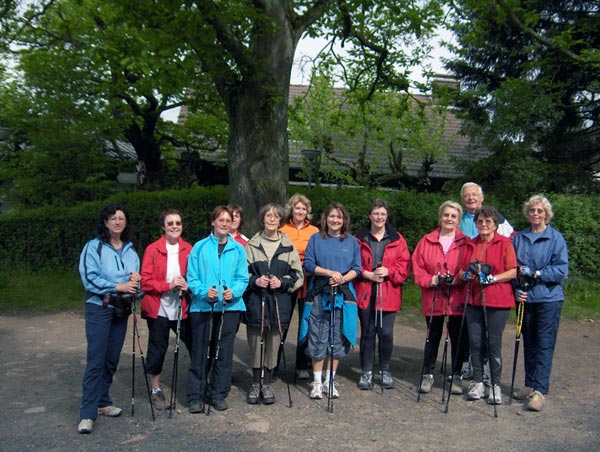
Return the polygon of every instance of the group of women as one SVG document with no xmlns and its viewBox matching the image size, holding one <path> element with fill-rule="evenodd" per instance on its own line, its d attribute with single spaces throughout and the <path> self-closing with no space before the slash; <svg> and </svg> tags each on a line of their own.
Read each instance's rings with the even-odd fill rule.
<svg viewBox="0 0 600 452">
<path fill-rule="evenodd" d="M 253 378 L 246 399 L 249 404 L 273 404 L 276 398 L 272 388 L 281 350 L 297 304 L 299 321 L 295 374 L 302 379 L 312 368 L 311 399 L 340 397 L 335 380 L 338 363 L 357 341 L 357 326 L 360 320 L 360 374 L 357 386 L 362 390 L 371 390 L 376 379 L 384 390 L 395 387 L 391 371 L 395 315 L 401 308 L 402 285 L 409 275 L 411 258 L 405 238 L 388 222 L 389 207 L 384 200 L 374 200 L 368 210 L 368 222 L 354 235 L 350 234 L 350 217 L 344 205 L 333 202 L 323 212 L 318 229 L 311 224 L 311 202 L 302 194 L 291 196 L 286 208 L 271 202 L 259 210 L 261 230 L 249 239 L 241 234 L 242 210 L 237 206 L 217 206 L 210 215 L 211 234 L 192 246 L 182 239 L 183 217 L 177 210 L 167 210 L 159 217 L 163 235 L 145 250 L 142 266 L 130 241 L 131 230 L 128 212 L 121 204 L 110 204 L 102 210 L 97 227 L 97 237 L 86 244 L 80 258 L 80 273 L 86 292 L 87 364 L 83 380 L 79 433 L 90 433 L 98 415 L 119 416 L 122 410 L 113 405 L 109 393 L 127 328 L 127 315 L 117 306 L 122 294 L 144 293 L 141 311 L 148 323 L 149 337 L 147 367 L 152 389 L 152 403 L 156 409 L 170 408 L 159 382 L 171 330 L 178 330 L 190 354 L 186 399 L 191 413 L 203 412 L 209 406 L 225 411 L 232 378 L 233 345 L 240 322 L 245 322 Z M 527 400 L 527 409 L 541 411 L 548 389 L 551 365 L 564 295 L 562 285 L 568 271 L 568 254 L 563 236 L 549 225 L 553 208 L 545 196 L 535 195 L 526 202 L 523 212 L 531 225 L 511 240 L 498 234 L 499 213 L 487 205 L 475 211 L 474 219 L 478 234 L 472 241 L 459 228 L 462 212 L 460 204 L 448 200 L 439 207 L 439 226 L 419 241 L 412 255 L 413 280 L 422 290 L 422 313 L 426 320 L 427 334 L 419 392 L 426 393 L 432 389 L 438 349 L 445 325 L 451 344 L 452 393 L 463 393 L 458 374 L 469 354 L 474 373 L 466 396 L 470 401 L 489 396 L 488 403 L 501 404 L 501 337 L 512 306 L 524 302 L 525 388 L 514 395 Z M 491 364 L 491 395 L 483 383 L 484 355 Z M 518 270 L 528 283 L 513 290 Z M 376 354 L 379 373 L 374 368 Z"/>
</svg>

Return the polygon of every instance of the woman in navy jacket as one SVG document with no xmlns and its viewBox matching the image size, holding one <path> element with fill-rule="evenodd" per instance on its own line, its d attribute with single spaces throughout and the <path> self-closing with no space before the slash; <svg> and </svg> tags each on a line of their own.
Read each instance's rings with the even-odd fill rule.
<svg viewBox="0 0 600 452">
<path fill-rule="evenodd" d="M 525 303 L 523 327 L 525 375 L 525 387 L 515 393 L 515 398 L 527 400 L 526 408 L 531 411 L 542 411 L 545 400 L 545 396 L 548 392 L 553 356 L 564 298 L 563 284 L 567 276 L 569 260 L 566 243 L 562 235 L 549 224 L 553 216 L 552 206 L 544 195 L 534 195 L 524 205 L 523 212 L 531 225 L 515 236 L 514 243 L 522 281 L 528 282 L 527 287 L 517 285 L 517 301 Z"/>
</svg>

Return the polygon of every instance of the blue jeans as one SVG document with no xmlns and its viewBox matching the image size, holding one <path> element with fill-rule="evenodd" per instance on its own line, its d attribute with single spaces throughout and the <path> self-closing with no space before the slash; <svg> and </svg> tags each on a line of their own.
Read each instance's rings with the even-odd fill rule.
<svg viewBox="0 0 600 452">
<path fill-rule="evenodd" d="M 524 344 L 525 385 L 544 394 L 548 394 L 553 357 L 562 310 L 563 302 L 537 302 L 535 303 L 525 303 L 525 308 L 522 331 Z"/>
<path fill-rule="evenodd" d="M 90 303 L 85 303 L 85 324 L 87 343 L 87 363 L 82 383 L 82 397 L 80 409 L 80 419 L 96 419 L 98 414 L 98 408 L 106 407 L 113 405 L 109 394 L 109 390 L 118 365 L 127 329 L 128 317 L 120 318 L 114 316 L 114 309 Z"/>
</svg>

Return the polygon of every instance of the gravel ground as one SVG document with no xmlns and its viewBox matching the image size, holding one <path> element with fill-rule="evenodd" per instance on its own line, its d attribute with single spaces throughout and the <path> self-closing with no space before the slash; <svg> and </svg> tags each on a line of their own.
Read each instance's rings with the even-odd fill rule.
<svg viewBox="0 0 600 452">
<path fill-rule="evenodd" d="M 358 351 L 354 351 L 340 364 L 339 377 L 341 398 L 334 401 L 333 413 L 327 413 L 327 400 L 313 401 L 308 398 L 309 383 L 290 384 L 293 406 L 289 408 L 286 385 L 287 375 L 275 382 L 276 404 L 269 406 L 245 404 L 245 393 L 252 376 L 246 364 L 247 350 L 244 326 L 240 328 L 235 346 L 233 385 L 227 411 L 193 415 L 184 407 L 188 359 L 184 346 L 180 354 L 177 410 L 170 420 L 167 412 L 157 411 L 156 421 L 152 421 L 139 355 L 136 360 L 135 415 L 131 416 L 131 390 L 132 360 L 131 324 L 111 393 L 113 400 L 125 410 L 120 418 L 99 417 L 90 436 L 77 434 L 78 411 L 85 357 L 84 319 L 81 313 L 66 312 L 53 315 L 29 317 L 0 316 L 0 407 L 0 451 L 145 451 L 214 450 L 315 451 L 324 450 L 481 451 L 591 451 L 600 449 L 600 387 L 597 370 L 600 346 L 600 324 L 589 321 L 562 320 L 554 363 L 551 390 L 543 413 L 525 412 L 520 402 L 498 406 L 496 419 L 492 408 L 483 401 L 469 402 L 457 395 L 450 399 L 449 413 L 445 413 L 439 377 L 431 394 L 423 395 L 418 404 L 416 395 L 426 329 L 423 320 L 409 321 L 399 315 L 395 326 L 395 346 L 392 369 L 396 382 L 394 390 L 359 391 L 356 387 L 359 369 Z M 505 330 L 503 354 L 504 359 L 503 392 L 509 391 L 514 345 L 514 326 L 511 322 Z M 173 354 L 169 351 L 162 382 L 170 384 Z M 294 360 L 294 342 L 286 343 L 286 356 L 291 364 Z M 516 381 L 519 387 L 523 377 L 521 349 Z M 148 343 L 145 322 L 140 322 L 143 347 Z"/>
</svg>

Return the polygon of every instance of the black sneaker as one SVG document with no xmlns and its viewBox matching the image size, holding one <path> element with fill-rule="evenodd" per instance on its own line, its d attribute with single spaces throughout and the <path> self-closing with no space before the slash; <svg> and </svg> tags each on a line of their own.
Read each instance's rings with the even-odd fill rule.
<svg viewBox="0 0 600 452">
<path fill-rule="evenodd" d="M 363 371 L 362 373 L 361 371 L 360 379 L 357 385 L 360 390 L 368 390 L 372 389 L 373 386 L 372 381 L 372 371 Z"/>
<path fill-rule="evenodd" d="M 228 406 L 224 399 L 212 399 L 211 401 L 211 405 L 213 406 L 215 410 L 219 411 L 223 411 L 228 409 Z"/>
<path fill-rule="evenodd" d="M 194 414 L 203 412 L 203 405 L 201 401 L 202 400 L 197 399 L 190 401 L 188 409 L 190 413 Z"/>
<path fill-rule="evenodd" d="M 394 387 L 394 381 L 391 372 L 387 370 L 383 370 L 382 373 L 382 380 L 381 385 L 382 389 L 393 389 Z"/>
</svg>

